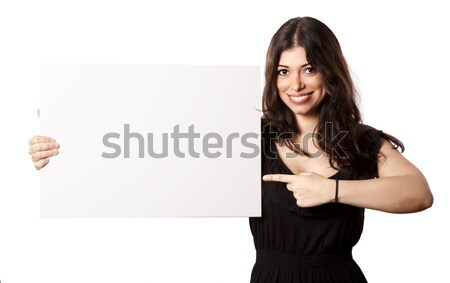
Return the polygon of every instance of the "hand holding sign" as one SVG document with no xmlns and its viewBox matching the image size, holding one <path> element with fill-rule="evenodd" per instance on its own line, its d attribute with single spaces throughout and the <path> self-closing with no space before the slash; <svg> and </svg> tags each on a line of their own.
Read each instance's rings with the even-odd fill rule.
<svg viewBox="0 0 450 283">
<path fill-rule="evenodd" d="M 58 154 L 59 145 L 54 138 L 45 136 L 36 135 L 29 140 L 29 152 L 28 152 L 31 156 L 37 170 L 39 170 L 47 165 L 50 161 L 50 157 L 54 156 Z"/>
<path fill-rule="evenodd" d="M 288 190 L 293 192 L 293 194 L 297 201 L 297 205 L 300 207 L 311 207 L 321 205 L 330 202 L 334 199 L 335 189 L 334 180 L 328 179 L 314 172 L 303 172 L 297 175 L 277 174 L 271 174 L 262 176 L 264 181 L 269 181 L 282 182 L 287 184 L 286 186 Z"/>
<path fill-rule="evenodd" d="M 46 166 L 50 162 L 50 157 L 58 154 L 59 145 L 54 138 L 45 136 L 35 135 L 29 141 L 29 150 L 28 152 L 31 156 L 34 163 L 36 169 L 39 170 Z M 37 113 L 40 118 L 40 110 L 39 107 Z"/>
</svg>

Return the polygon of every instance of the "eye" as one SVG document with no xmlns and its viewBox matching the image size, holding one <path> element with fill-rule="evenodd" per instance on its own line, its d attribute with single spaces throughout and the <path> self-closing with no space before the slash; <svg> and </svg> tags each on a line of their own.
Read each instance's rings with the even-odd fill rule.
<svg viewBox="0 0 450 283">
<path fill-rule="evenodd" d="M 284 69 L 281 69 L 277 71 L 278 74 L 282 76 L 284 76 L 288 74 L 288 70 Z"/>
<path fill-rule="evenodd" d="M 304 69 L 305 71 L 305 73 L 310 74 L 315 72 L 315 69 L 312 67 L 308 67 Z"/>
</svg>

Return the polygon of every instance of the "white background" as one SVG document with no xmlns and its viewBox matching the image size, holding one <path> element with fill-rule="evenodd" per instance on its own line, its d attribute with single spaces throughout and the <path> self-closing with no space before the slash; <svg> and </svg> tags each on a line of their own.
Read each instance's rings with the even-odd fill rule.
<svg viewBox="0 0 450 283">
<path fill-rule="evenodd" d="M 449 212 L 448 163 L 450 157 L 446 147 L 449 137 L 445 124 L 448 119 L 448 77 L 449 56 L 448 27 L 450 23 L 443 1 L 378 1 L 371 4 L 341 1 L 220 1 L 83 1 L 0 1 L 0 121 L 1 125 L 0 202 L 0 279 L 3 283 L 21 282 L 130 282 L 134 283 L 179 282 L 248 282 L 255 255 L 247 218 L 153 219 L 68 219 L 59 220 L 39 219 L 39 173 L 35 171 L 28 155 L 28 139 L 40 129 L 36 112 L 39 98 L 39 62 L 96 63 L 197 64 L 264 65 L 265 53 L 271 36 L 282 23 L 295 16 L 313 16 L 325 22 L 337 35 L 360 90 L 365 122 L 401 139 L 406 145 L 405 156 L 420 168 L 427 178 L 434 194 L 435 200 L 432 209 L 416 214 L 397 215 L 367 210 L 364 233 L 354 252 L 354 256 L 370 282 L 448 282 L 449 237 L 447 216 Z"/>
</svg>

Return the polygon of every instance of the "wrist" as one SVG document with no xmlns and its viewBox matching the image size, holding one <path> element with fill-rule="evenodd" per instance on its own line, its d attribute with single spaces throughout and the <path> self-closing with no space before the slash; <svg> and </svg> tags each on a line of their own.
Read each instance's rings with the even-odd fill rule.
<svg viewBox="0 0 450 283">
<path fill-rule="evenodd" d="M 327 183 L 326 186 L 327 190 L 326 201 L 329 202 L 335 202 L 336 188 L 336 180 L 334 179 L 327 179 Z"/>
<path fill-rule="evenodd" d="M 334 202 L 337 203 L 339 202 L 339 179 L 336 179 L 335 182 L 335 191 Z"/>
</svg>

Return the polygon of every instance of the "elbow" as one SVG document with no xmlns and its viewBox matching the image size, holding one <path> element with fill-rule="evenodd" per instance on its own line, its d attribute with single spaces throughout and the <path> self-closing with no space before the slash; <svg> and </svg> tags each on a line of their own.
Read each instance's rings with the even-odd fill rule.
<svg viewBox="0 0 450 283">
<path fill-rule="evenodd" d="M 417 187 L 417 192 L 415 200 L 416 206 L 415 212 L 417 212 L 425 210 L 429 208 L 433 205 L 434 199 L 427 181 L 426 180 L 423 176 L 422 176 L 421 180 L 417 182 L 417 184 L 421 184 Z"/>
<path fill-rule="evenodd" d="M 428 209 L 429 208 L 433 205 L 434 199 L 433 195 L 431 191 L 428 183 L 424 177 L 423 190 L 422 188 L 423 195 L 421 199 L 422 210 Z"/>
<path fill-rule="evenodd" d="M 433 205 L 434 200 L 433 196 L 431 192 L 430 191 L 427 195 L 422 198 L 421 203 L 421 210 L 425 210 L 429 208 Z"/>
<path fill-rule="evenodd" d="M 416 207 L 415 212 L 417 212 L 425 210 L 429 208 L 433 205 L 434 199 L 432 194 L 428 186 L 426 186 L 422 191 L 424 192 L 420 194 L 417 194 L 421 197 L 417 197 L 415 201 L 416 203 Z"/>
<path fill-rule="evenodd" d="M 410 198 L 403 203 L 404 207 L 396 207 L 399 209 L 394 211 L 396 212 L 394 213 L 414 213 L 418 212 L 423 211 L 431 207 L 433 203 L 433 196 L 430 194 L 425 196 L 417 196 L 413 198 Z"/>
</svg>

